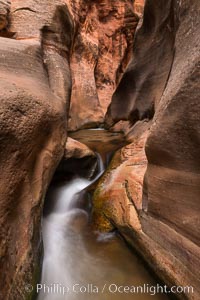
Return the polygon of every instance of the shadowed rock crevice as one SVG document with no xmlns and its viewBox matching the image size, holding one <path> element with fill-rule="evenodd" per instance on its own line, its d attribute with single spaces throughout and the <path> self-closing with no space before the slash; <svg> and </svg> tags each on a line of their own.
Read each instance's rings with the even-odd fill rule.
<svg viewBox="0 0 200 300">
<path fill-rule="evenodd" d="M 154 113 L 154 106 L 156 106 L 162 95 L 167 82 L 173 61 L 175 48 L 174 47 L 176 32 L 178 27 L 177 10 L 177 4 L 175 0 L 154 2 L 147 0 L 145 5 L 143 23 L 139 30 L 137 31 L 134 42 L 133 51 L 133 58 L 129 64 L 114 94 L 105 118 L 105 126 L 108 128 L 112 126 L 120 120 L 129 120 L 132 125 L 137 121 L 148 118 L 151 119 Z"/>
<path fill-rule="evenodd" d="M 10 12 L 11 2 L 9 1 L 3 0 L 1 1 L 0 2 L 0 37 L 11 38 L 14 36 L 14 33 L 9 30 L 10 22 Z"/>
<path fill-rule="evenodd" d="M 37 13 L 37 11 L 28 7 L 23 7 L 19 8 L 13 11 L 12 14 L 13 14 L 18 11 L 22 10 L 26 10 L 34 13 Z"/>
</svg>

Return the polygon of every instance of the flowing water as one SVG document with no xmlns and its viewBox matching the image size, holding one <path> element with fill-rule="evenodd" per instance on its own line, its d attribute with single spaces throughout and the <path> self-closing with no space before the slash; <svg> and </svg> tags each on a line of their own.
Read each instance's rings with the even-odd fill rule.
<svg viewBox="0 0 200 300">
<path fill-rule="evenodd" d="M 83 178 L 73 177 L 69 182 L 55 183 L 50 188 L 47 196 L 42 227 L 44 247 L 44 255 L 41 284 L 39 287 L 40 292 L 37 300 L 117 300 L 126 299 L 145 300 L 152 299 L 150 293 L 136 294 L 129 292 L 125 292 L 121 293 L 123 287 L 142 286 L 146 285 L 146 290 L 152 286 L 156 286 L 157 283 L 138 257 L 129 250 L 123 241 L 115 233 L 103 234 L 93 233 L 89 226 L 90 208 L 90 200 L 85 192 L 81 192 L 92 182 Z M 158 300 L 168 299 L 164 294 L 156 294 L 153 299 Z M 99 161 L 99 172 L 102 172 L 104 167 L 100 158 Z M 154 294 L 154 288 L 151 288 L 151 295 Z M 117 287 L 120 287 L 118 292 L 116 292 Z"/>
</svg>

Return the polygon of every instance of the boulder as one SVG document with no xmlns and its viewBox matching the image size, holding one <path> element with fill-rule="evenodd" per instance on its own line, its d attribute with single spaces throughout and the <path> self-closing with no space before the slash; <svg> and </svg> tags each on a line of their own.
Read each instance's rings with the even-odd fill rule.
<svg viewBox="0 0 200 300">
<path fill-rule="evenodd" d="M 82 177 L 91 178 L 96 174 L 97 168 L 97 157 L 96 155 L 89 147 L 82 143 L 69 137 L 68 138 L 65 146 L 65 150 L 63 158 L 60 163 L 58 167 L 55 175 L 57 179 L 62 178 L 62 179 L 72 175 L 78 175 Z"/>
<path fill-rule="evenodd" d="M 85 144 L 81 143 L 80 142 L 69 137 L 68 136 L 67 142 L 65 146 L 65 148 L 64 159 L 67 160 L 71 158 L 80 159 L 84 157 L 95 157 L 95 153 L 88 147 Z"/>
</svg>

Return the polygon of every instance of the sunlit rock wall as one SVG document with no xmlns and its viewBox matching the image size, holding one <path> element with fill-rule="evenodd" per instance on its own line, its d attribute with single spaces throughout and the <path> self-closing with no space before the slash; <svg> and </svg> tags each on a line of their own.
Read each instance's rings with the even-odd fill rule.
<svg viewBox="0 0 200 300">
<path fill-rule="evenodd" d="M 102 1 L 78 1 L 73 4 L 73 10 L 74 18 L 78 19 L 76 34 L 71 56 L 71 64 L 73 84 L 70 115 L 69 118 L 69 130 L 75 130 L 80 128 L 95 127 L 101 125 L 104 121 L 105 113 L 110 102 L 113 92 L 123 73 L 131 55 L 134 35 L 135 30 L 139 19 L 138 15 L 134 13 L 133 2 L 128 0 L 124 1 L 121 0 L 117 1 L 100 0 Z"/>
</svg>

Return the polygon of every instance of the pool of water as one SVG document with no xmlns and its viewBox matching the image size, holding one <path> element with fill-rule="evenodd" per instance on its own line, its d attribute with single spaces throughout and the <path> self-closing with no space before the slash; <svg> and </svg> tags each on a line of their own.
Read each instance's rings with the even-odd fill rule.
<svg viewBox="0 0 200 300">
<path fill-rule="evenodd" d="M 41 284 L 39 287 L 40 292 L 37 300 L 119 300 L 124 299 L 147 300 L 151 299 L 160 300 L 168 299 L 165 295 L 159 294 L 152 296 L 154 289 L 150 286 L 156 286 L 157 282 L 145 267 L 142 261 L 133 253 L 128 248 L 123 241 L 115 233 L 103 234 L 92 232 L 89 225 L 90 207 L 90 202 L 86 193 L 85 196 L 81 191 L 89 185 L 91 182 L 83 178 L 74 177 L 68 182 L 56 183 L 50 187 L 45 204 L 42 233 L 43 231 L 44 251 L 44 255 Z M 146 290 L 151 287 L 151 293 L 135 293 L 133 287 L 145 286 Z M 128 291 L 126 287 L 130 287 L 129 292 L 123 292 L 124 287 Z"/>
</svg>

